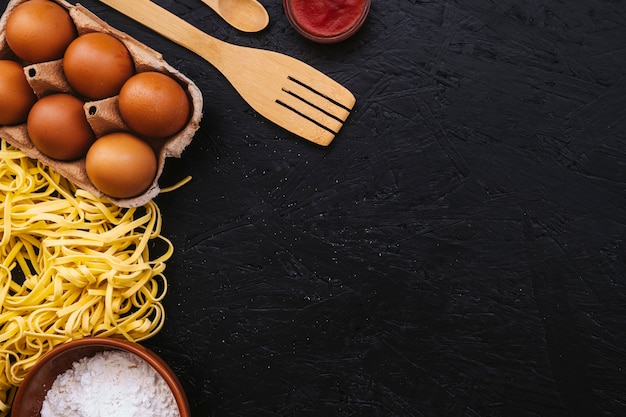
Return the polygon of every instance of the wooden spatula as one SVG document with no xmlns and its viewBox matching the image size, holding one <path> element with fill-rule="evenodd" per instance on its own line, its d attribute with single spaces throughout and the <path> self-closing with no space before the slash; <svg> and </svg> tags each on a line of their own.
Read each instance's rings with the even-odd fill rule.
<svg viewBox="0 0 626 417">
<path fill-rule="evenodd" d="M 271 51 L 235 45 L 214 38 L 149 0 L 99 0 L 111 7 L 202 57 L 223 74 L 248 104 L 264 117 L 291 132 L 306 139 L 323 146 L 329 145 L 343 125 L 356 101 L 352 93 L 344 87 L 316 69 L 292 57 Z"/>
</svg>

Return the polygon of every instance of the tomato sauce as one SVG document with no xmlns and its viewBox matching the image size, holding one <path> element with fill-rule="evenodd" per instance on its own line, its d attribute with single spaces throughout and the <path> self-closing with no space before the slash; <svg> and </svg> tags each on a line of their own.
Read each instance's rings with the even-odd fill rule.
<svg viewBox="0 0 626 417">
<path fill-rule="evenodd" d="M 348 31 L 356 25 L 362 17 L 366 6 L 366 0 L 289 0 L 291 4 L 291 11 L 294 19 L 303 30 L 315 36 L 326 37 L 336 36 Z"/>
</svg>

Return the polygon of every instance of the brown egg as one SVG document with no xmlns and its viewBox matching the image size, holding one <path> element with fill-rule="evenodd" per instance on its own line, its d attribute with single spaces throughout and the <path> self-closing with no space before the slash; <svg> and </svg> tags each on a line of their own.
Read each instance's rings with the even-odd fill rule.
<svg viewBox="0 0 626 417">
<path fill-rule="evenodd" d="M 27 131 L 34 145 L 44 154 L 51 158 L 66 161 L 73 160 L 83 157 L 94 140 L 95 136 L 87 120 L 83 107 L 84 103 L 72 94 L 58 93 L 41 98 L 32 108 L 27 118 Z"/>
<path fill-rule="evenodd" d="M 188 96 L 180 84 L 170 76 L 157 72 L 142 72 L 131 77 L 123 86 L 119 95 L 119 108 L 122 118 L 135 133 L 150 138 L 164 138 L 175 134 L 184 128 L 190 116 L 191 107 Z"/>
<path fill-rule="evenodd" d="M 118 132 L 106 135 L 96 140 L 89 150 L 86 157 L 86 172 L 93 185 L 105 194 L 114 198 L 130 198 L 141 194 L 149 188 L 155 178 L 157 170 L 157 161 L 156 156 L 151 147 L 143 140 L 132 134 L 124 132 Z"/>
<path fill-rule="evenodd" d="M 114 96 L 118 94 L 122 86 L 134 73 L 134 62 L 128 50 L 121 41 L 109 34 L 98 32 L 93 32 L 79 36 L 68 46 L 63 59 L 63 68 L 66 79 L 74 90 L 88 99 L 96 100 Z"/>
<path fill-rule="evenodd" d="M 67 10 L 58 4 L 48 0 L 30 0 L 21 4 L 12 11 L 6 20 L 6 40 L 11 50 L 20 58 L 30 63 L 34 63 L 54 60 L 62 58 L 66 48 L 77 35 L 75 26 Z"/>
<path fill-rule="evenodd" d="M 37 99 L 26 78 L 22 66 L 16 62 L 8 60 L 0 60 L 0 125 L 14 125 L 24 123 L 32 106 L 33 106 Z"/>
</svg>

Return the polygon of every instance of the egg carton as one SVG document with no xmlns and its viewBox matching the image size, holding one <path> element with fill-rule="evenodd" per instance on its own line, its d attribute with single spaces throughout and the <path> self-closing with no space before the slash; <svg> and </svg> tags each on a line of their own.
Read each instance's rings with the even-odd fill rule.
<svg viewBox="0 0 626 417">
<path fill-rule="evenodd" d="M 185 88 L 191 100 L 191 117 L 186 127 L 175 135 L 165 139 L 156 145 L 157 161 L 157 173 L 151 186 L 142 194 L 132 198 L 118 199 L 106 195 L 93 185 L 86 174 L 85 158 L 67 162 L 52 159 L 41 153 L 30 140 L 25 124 L 13 126 L 0 126 L 0 137 L 24 152 L 31 158 L 38 160 L 52 168 L 79 187 L 99 197 L 108 199 L 120 207 L 140 207 L 155 198 L 161 191 L 158 181 L 168 157 L 180 158 L 184 150 L 191 142 L 200 125 L 203 101 L 201 92 L 193 81 L 167 63 L 160 53 L 145 45 L 123 32 L 112 27 L 80 4 L 74 6 L 63 0 L 51 0 L 67 9 L 77 29 L 78 35 L 93 32 L 102 32 L 112 35 L 122 42 L 129 51 L 134 61 L 136 72 L 157 71 L 173 77 Z M 61 59 L 24 66 L 27 80 L 39 98 L 52 93 L 59 92 L 74 93 L 64 76 Z M 85 102 L 84 108 L 87 119 L 97 138 L 116 131 L 131 131 L 120 116 L 118 105 L 118 95 L 100 100 Z M 6 41 L 5 31 L 7 18 L 13 9 L 28 0 L 10 0 L 0 20 L 0 59 L 12 59 L 20 62 L 10 49 Z"/>
</svg>

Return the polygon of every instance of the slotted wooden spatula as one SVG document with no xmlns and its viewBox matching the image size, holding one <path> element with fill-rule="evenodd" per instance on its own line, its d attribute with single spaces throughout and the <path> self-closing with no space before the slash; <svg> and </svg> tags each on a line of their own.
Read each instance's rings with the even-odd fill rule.
<svg viewBox="0 0 626 417">
<path fill-rule="evenodd" d="M 234 45 L 212 37 L 170 12 L 149 0 L 99 0 L 102 2 L 163 36 L 195 53 L 206 60 L 222 73 L 247 103 L 262 116 L 291 132 L 315 143 L 325 146 L 329 145 L 343 125 L 355 103 L 355 98 L 349 90 L 316 69 L 292 57 L 272 51 Z"/>
</svg>

